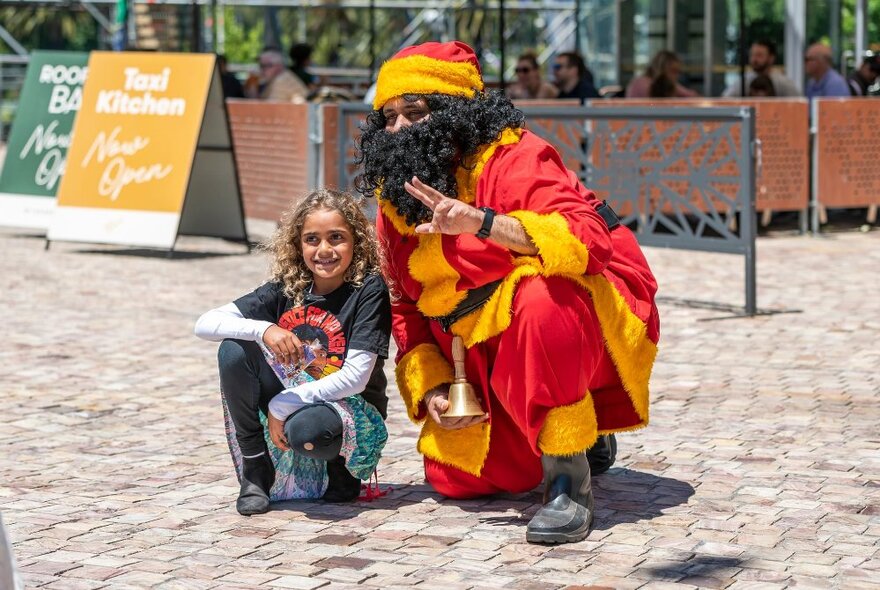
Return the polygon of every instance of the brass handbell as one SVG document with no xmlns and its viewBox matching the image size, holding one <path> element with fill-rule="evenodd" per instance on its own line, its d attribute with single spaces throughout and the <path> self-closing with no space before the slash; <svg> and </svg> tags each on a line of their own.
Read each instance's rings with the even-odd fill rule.
<svg viewBox="0 0 880 590">
<path fill-rule="evenodd" d="M 485 413 L 479 402 L 473 387 L 466 379 L 465 364 L 465 349 L 462 338 L 454 335 L 452 343 L 452 353 L 454 364 L 455 378 L 454 382 L 450 387 L 448 399 L 449 405 L 447 411 L 441 416 L 453 418 L 483 415 Z"/>
</svg>

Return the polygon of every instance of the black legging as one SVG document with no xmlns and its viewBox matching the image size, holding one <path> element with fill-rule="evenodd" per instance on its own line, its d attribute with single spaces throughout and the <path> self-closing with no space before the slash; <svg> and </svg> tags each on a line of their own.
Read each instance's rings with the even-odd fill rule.
<svg viewBox="0 0 880 590">
<path fill-rule="evenodd" d="M 259 455 L 267 450 L 262 425 L 259 419 L 259 411 L 268 415 L 268 402 L 284 388 L 266 361 L 257 342 L 227 339 L 219 345 L 218 360 L 221 385 L 230 415 L 236 430 L 236 437 L 243 456 Z M 323 403 L 316 403 L 302 408 L 289 417 L 284 428 L 289 445 L 295 452 L 315 459 L 330 460 L 338 456 L 342 443 L 343 424 L 337 412 L 331 407 Z"/>
</svg>

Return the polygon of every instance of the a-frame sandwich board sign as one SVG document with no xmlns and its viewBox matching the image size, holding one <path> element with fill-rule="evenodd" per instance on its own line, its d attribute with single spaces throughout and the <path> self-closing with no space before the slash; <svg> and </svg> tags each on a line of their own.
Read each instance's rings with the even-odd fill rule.
<svg viewBox="0 0 880 590">
<path fill-rule="evenodd" d="M 89 76 L 83 91 L 83 101 L 68 154 L 67 170 L 60 185 L 57 206 L 46 238 L 51 241 L 58 240 L 153 247 L 172 250 L 179 234 L 227 238 L 247 243 L 243 211 L 227 116 L 214 54 L 185 54 L 130 52 L 93 52 L 89 61 Z"/>
<path fill-rule="evenodd" d="M 82 87 L 87 75 L 88 54 L 76 52 L 36 51 L 31 54 L 9 139 L 7 151 L 0 179 L 0 225 L 46 231 L 55 207 L 56 193 L 63 173 L 74 120 L 82 100 Z"/>
</svg>

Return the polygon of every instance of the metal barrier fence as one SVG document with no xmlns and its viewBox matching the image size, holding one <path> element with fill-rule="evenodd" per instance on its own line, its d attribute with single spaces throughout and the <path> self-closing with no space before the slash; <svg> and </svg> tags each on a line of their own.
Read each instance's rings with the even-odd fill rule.
<svg viewBox="0 0 880 590">
<path fill-rule="evenodd" d="M 537 107 L 521 107 L 526 116 L 526 128 L 547 140 L 559 150 L 568 167 L 578 172 L 585 185 L 607 200 L 643 245 L 744 255 L 745 261 L 745 310 L 750 316 L 756 313 L 755 117 L 753 107 L 692 108 L 596 107 Z M 364 104 L 338 104 L 338 187 L 352 190 L 356 169 L 353 138 L 357 135 L 357 125 L 370 109 Z"/>
<path fill-rule="evenodd" d="M 809 175 L 810 163 L 810 139 L 808 101 L 802 98 L 775 98 L 716 98 L 662 99 L 618 99 L 603 101 L 593 101 L 592 106 L 638 106 L 649 109 L 660 106 L 665 107 L 711 108 L 752 106 L 755 110 L 755 138 L 760 147 L 757 158 L 756 171 L 756 210 L 763 215 L 763 225 L 769 224 L 773 212 L 794 211 L 799 213 L 802 232 L 806 234 L 809 203 L 810 185 Z"/>
</svg>

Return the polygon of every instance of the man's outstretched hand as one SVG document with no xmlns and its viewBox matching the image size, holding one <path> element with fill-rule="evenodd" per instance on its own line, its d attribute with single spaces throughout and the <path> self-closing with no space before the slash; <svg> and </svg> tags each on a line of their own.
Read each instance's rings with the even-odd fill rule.
<svg viewBox="0 0 880 590">
<path fill-rule="evenodd" d="M 439 425 L 443 428 L 451 430 L 466 428 L 487 420 L 489 415 L 459 417 L 459 418 L 444 417 L 441 415 L 449 409 L 448 395 L 448 391 L 444 386 L 430 391 L 425 396 L 424 401 L 429 416 Z"/>
<path fill-rule="evenodd" d="M 411 182 L 404 182 L 404 188 L 409 194 L 427 206 L 433 213 L 431 222 L 418 225 L 414 230 L 418 233 L 439 233 L 451 235 L 466 234 L 476 234 L 482 226 L 484 212 L 475 207 L 456 199 L 447 197 L 435 189 L 425 184 L 414 176 Z"/>
</svg>

